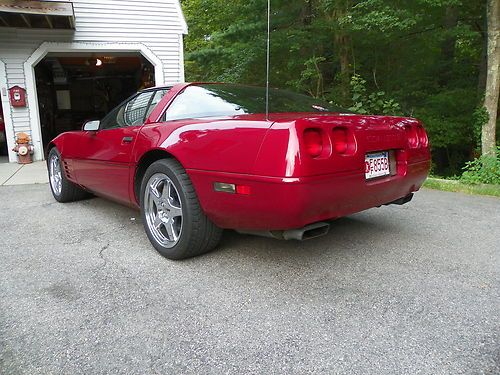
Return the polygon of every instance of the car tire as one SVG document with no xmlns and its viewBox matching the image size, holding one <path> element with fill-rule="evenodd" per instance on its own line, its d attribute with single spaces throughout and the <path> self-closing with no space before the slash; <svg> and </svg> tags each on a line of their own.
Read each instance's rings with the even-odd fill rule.
<svg viewBox="0 0 500 375">
<path fill-rule="evenodd" d="M 146 171 L 142 181 L 140 195 L 141 217 L 148 237 L 154 247 L 160 254 L 169 259 L 176 260 L 192 257 L 209 251 L 216 247 L 221 237 L 222 229 L 216 226 L 203 212 L 191 181 L 183 167 L 175 159 L 162 159 L 151 164 Z"/>
<path fill-rule="evenodd" d="M 59 152 L 55 147 L 50 150 L 47 161 L 50 188 L 54 197 L 57 201 L 62 203 L 75 201 L 83 199 L 89 196 L 89 193 L 73 183 L 66 178 L 61 162 L 61 157 Z"/>
</svg>

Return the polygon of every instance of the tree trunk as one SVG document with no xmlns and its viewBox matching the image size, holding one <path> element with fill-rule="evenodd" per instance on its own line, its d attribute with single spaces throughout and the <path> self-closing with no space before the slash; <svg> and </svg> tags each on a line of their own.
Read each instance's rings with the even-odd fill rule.
<svg viewBox="0 0 500 375">
<path fill-rule="evenodd" d="M 452 32 L 457 26 L 458 22 L 458 11 L 456 7 L 450 6 L 446 8 L 446 10 L 443 22 L 443 26 L 449 35 L 445 39 L 442 44 L 441 49 L 443 57 L 443 61 L 440 73 L 439 82 L 442 87 L 447 86 L 452 78 L 455 53 L 456 37 Z"/>
<path fill-rule="evenodd" d="M 488 46 L 487 21 L 487 11 L 485 8 L 485 15 L 483 25 L 476 24 L 477 30 L 481 36 L 482 44 L 480 60 L 478 79 L 478 97 L 481 98 L 483 97 L 486 89 L 487 65 L 487 50 Z"/>
<path fill-rule="evenodd" d="M 312 22 L 313 16 L 313 0 L 305 0 L 305 4 L 302 8 L 301 16 L 303 25 L 308 26 L 310 26 Z"/>
<path fill-rule="evenodd" d="M 350 95 L 350 77 L 351 73 L 350 60 L 350 39 L 346 34 L 336 35 L 335 41 L 338 47 L 339 51 L 340 69 L 341 91 L 344 101 L 348 99 Z"/>
<path fill-rule="evenodd" d="M 478 85 L 477 90 L 479 98 L 482 98 L 484 94 L 486 89 L 487 67 L 487 35 L 484 35 L 483 38 L 485 42 L 484 41 L 484 46 L 482 48 L 480 60 L 478 79 Z"/>
<path fill-rule="evenodd" d="M 488 57 L 488 63 L 486 88 L 484 105 L 489 116 L 489 120 L 482 128 L 482 155 L 494 155 L 496 148 L 496 126 L 498 109 L 500 86 L 500 74 L 499 70 L 500 60 L 500 4 L 499 0 L 488 0 L 488 9 L 487 13 L 488 23 L 488 47 L 487 51 Z"/>
<path fill-rule="evenodd" d="M 340 72 L 341 95 L 344 102 L 348 101 L 350 94 L 351 61 L 351 38 L 343 26 L 340 26 L 336 31 L 334 38 L 334 43 L 339 54 Z M 350 7 L 350 0 L 340 0 L 338 3 L 336 8 L 333 13 L 333 18 L 337 23 L 344 18 L 348 14 Z"/>
</svg>

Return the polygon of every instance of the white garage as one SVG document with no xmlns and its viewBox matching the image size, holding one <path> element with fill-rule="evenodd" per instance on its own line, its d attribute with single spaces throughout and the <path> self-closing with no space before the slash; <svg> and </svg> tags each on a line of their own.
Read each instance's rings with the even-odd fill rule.
<svg viewBox="0 0 500 375">
<path fill-rule="evenodd" d="M 0 91 L 9 162 L 17 162 L 17 156 L 12 150 L 16 132 L 27 132 L 31 137 L 34 148 L 34 160 L 44 159 L 44 146 L 56 135 L 64 131 L 78 129 L 85 120 L 102 117 L 104 113 L 137 90 L 149 86 L 184 81 L 183 50 L 183 35 L 187 33 L 187 27 L 178 0 L 84 0 L 62 1 L 8 1 L 0 2 Z M 17 89 L 15 98 L 9 93 Z"/>
</svg>

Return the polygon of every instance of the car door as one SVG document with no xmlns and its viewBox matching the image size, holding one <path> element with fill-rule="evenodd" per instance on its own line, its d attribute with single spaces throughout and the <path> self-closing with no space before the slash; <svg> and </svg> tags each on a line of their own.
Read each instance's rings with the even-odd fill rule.
<svg viewBox="0 0 500 375">
<path fill-rule="evenodd" d="M 146 91 L 136 95 L 110 112 L 100 123 L 99 131 L 87 131 L 82 134 L 75 159 L 73 170 L 78 183 L 91 191 L 103 196 L 125 203 L 130 203 L 130 176 L 133 171 L 132 158 L 132 151 L 140 129 L 143 124 L 156 91 Z"/>
</svg>

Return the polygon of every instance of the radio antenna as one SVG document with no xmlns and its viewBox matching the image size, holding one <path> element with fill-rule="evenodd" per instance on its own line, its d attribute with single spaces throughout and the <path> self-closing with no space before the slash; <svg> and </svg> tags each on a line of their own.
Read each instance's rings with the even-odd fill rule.
<svg viewBox="0 0 500 375">
<path fill-rule="evenodd" d="M 270 30 L 271 12 L 271 0 L 267 0 L 267 43 L 266 66 L 266 120 L 269 120 L 269 90 L 270 70 L 270 34 L 271 28 Z"/>
</svg>

